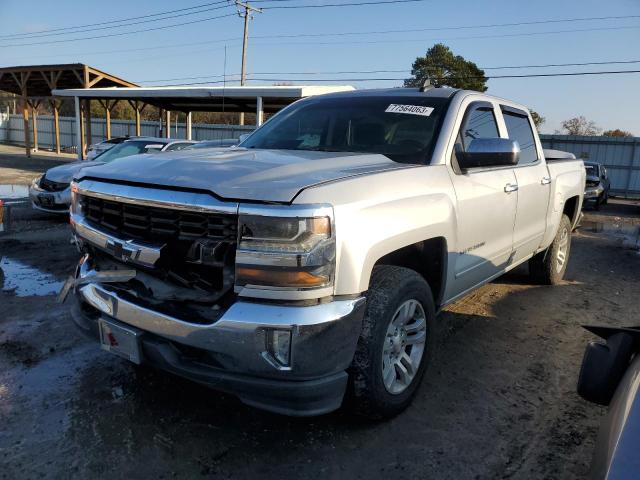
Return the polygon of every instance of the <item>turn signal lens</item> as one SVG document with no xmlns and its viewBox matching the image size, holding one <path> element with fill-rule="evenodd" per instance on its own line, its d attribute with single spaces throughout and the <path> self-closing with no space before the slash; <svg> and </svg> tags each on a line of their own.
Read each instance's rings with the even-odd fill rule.
<svg viewBox="0 0 640 480">
<path fill-rule="evenodd" d="M 268 285 L 283 287 L 299 288 L 320 287 L 326 285 L 330 279 L 328 275 L 317 275 L 304 271 L 284 271 L 270 270 L 246 267 L 238 267 L 236 270 L 236 279 L 239 284 Z"/>
</svg>

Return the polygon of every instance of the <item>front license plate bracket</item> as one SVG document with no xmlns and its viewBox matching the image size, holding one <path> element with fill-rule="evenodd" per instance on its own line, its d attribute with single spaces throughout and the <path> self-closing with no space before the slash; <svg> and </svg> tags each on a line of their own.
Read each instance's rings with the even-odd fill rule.
<svg viewBox="0 0 640 480">
<path fill-rule="evenodd" d="M 125 324 L 105 318 L 99 318 L 99 323 L 100 343 L 103 350 L 107 351 L 126 359 L 139 365 L 142 361 L 142 355 L 140 339 L 142 335 L 143 331 Z"/>
</svg>

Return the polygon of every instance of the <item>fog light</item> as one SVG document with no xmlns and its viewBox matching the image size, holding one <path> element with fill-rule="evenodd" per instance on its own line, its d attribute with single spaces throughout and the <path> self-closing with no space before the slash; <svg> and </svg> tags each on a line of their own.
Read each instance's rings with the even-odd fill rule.
<svg viewBox="0 0 640 480">
<path fill-rule="evenodd" d="M 284 367 L 290 366 L 291 354 L 291 330 L 274 330 L 268 329 L 266 337 L 266 348 L 268 353 L 277 364 Z"/>
</svg>

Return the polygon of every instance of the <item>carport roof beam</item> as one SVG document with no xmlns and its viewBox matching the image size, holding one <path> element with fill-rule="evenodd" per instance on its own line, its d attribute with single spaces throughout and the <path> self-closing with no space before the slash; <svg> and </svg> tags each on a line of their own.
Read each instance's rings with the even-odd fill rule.
<svg viewBox="0 0 640 480">
<path fill-rule="evenodd" d="M 167 110 L 184 112 L 197 111 L 256 112 L 258 108 L 258 98 L 262 98 L 264 112 L 273 113 L 295 101 L 308 96 L 354 90 L 353 86 L 314 86 L 258 86 L 226 87 L 151 87 L 129 88 L 103 88 L 54 90 L 53 94 L 60 97 L 73 97 L 99 99 L 122 99 L 139 100 Z"/>
</svg>

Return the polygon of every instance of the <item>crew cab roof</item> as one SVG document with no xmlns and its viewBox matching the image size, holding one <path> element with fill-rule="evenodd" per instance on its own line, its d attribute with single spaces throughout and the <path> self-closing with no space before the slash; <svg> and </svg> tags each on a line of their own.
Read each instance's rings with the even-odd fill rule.
<svg viewBox="0 0 640 480">
<path fill-rule="evenodd" d="M 421 92 L 419 88 L 386 88 L 355 90 L 325 94 L 307 98 L 303 101 L 313 101 L 331 98 L 350 98 L 373 97 L 382 97 L 387 96 L 396 98 L 401 97 L 412 97 L 423 96 L 429 98 L 451 98 L 458 93 L 462 96 L 471 95 L 478 95 L 489 101 L 494 101 L 506 106 L 510 106 L 519 110 L 528 111 L 526 106 L 509 100 L 487 94 L 483 92 L 445 87 L 433 87 Z"/>
<path fill-rule="evenodd" d="M 447 87 L 441 87 L 437 88 L 431 88 L 421 92 L 419 88 L 390 88 L 368 89 L 332 93 L 321 95 L 322 98 L 369 97 L 375 97 L 388 96 L 399 97 L 404 96 L 411 97 L 422 96 L 436 98 L 449 98 L 461 90 Z M 319 96 L 314 98 L 320 98 Z"/>
</svg>

